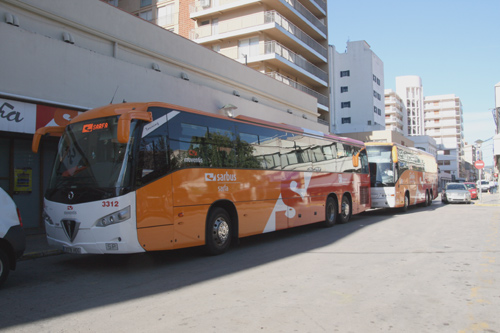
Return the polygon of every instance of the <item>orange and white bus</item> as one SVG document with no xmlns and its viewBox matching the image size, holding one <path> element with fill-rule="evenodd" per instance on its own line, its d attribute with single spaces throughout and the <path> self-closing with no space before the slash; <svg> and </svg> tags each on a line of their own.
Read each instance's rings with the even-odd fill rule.
<svg viewBox="0 0 500 333">
<path fill-rule="evenodd" d="M 390 208 L 401 207 L 405 212 L 410 205 L 421 204 L 428 207 L 438 195 L 438 169 L 436 158 L 432 155 L 422 150 L 410 147 L 406 147 L 393 143 L 386 143 L 370 142 L 365 143 L 368 155 L 368 159 L 370 167 L 371 187 L 371 199 L 373 208 Z"/>
<path fill-rule="evenodd" d="M 45 194 L 43 217 L 49 244 L 71 253 L 131 253 L 173 249 L 204 245 L 210 254 L 218 254 L 227 250 L 231 242 L 238 238 L 313 223 L 321 222 L 328 227 L 338 222 L 347 222 L 351 215 L 370 209 L 370 180 L 366 150 L 362 142 L 289 126 L 267 122 L 243 116 L 232 118 L 158 102 L 109 105 L 85 112 L 72 119 L 66 127 L 48 127 L 37 130 L 33 140 L 33 152 L 37 151 L 41 136 L 45 134 L 62 135 L 48 188 Z"/>
</svg>

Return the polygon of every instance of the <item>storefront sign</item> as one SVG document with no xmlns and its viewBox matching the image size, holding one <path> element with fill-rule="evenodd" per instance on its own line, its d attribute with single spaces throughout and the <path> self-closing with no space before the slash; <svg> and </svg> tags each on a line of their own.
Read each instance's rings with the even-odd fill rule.
<svg viewBox="0 0 500 333">
<path fill-rule="evenodd" d="M 27 194 L 32 192 L 32 169 L 30 168 L 26 168 L 22 169 L 15 169 L 14 172 L 14 192 L 17 194 L 25 193 Z"/>
<path fill-rule="evenodd" d="M 35 133 L 36 115 L 36 105 L 27 103 L 3 99 L 0 99 L 0 131 L 5 131 L 23 133 Z"/>
<path fill-rule="evenodd" d="M 27 133 L 31 134 L 35 133 L 36 129 L 47 126 L 66 126 L 70 120 L 77 116 L 79 113 L 78 111 L 55 107 L 22 102 L 0 98 L 0 131 L 4 131 L 22 133 Z"/>
</svg>

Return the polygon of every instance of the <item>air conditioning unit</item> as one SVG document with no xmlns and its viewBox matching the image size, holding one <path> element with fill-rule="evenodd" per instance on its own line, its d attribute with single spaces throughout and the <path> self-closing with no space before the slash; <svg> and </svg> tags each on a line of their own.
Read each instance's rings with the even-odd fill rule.
<svg viewBox="0 0 500 333">
<path fill-rule="evenodd" d="M 211 1 L 209 0 L 200 0 L 200 4 L 203 8 L 210 7 Z"/>
</svg>

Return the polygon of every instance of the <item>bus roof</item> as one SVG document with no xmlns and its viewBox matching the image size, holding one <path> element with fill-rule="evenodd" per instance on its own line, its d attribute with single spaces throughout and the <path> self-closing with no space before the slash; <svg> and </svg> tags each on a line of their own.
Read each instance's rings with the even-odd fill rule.
<svg viewBox="0 0 500 333">
<path fill-rule="evenodd" d="M 176 105 L 163 102 L 144 102 L 142 103 L 133 103 L 111 104 L 86 111 L 81 113 L 70 121 L 70 124 L 93 119 L 120 115 L 131 110 L 146 112 L 151 107 L 161 107 L 174 109 L 197 114 L 206 115 L 211 117 L 242 122 L 255 124 L 260 126 L 269 127 L 296 132 L 312 136 L 318 136 L 356 145 L 360 146 L 364 146 L 363 142 L 358 140 L 337 136 L 303 128 L 281 123 L 277 123 L 241 115 L 233 118 L 212 113 L 205 112 Z"/>
<path fill-rule="evenodd" d="M 368 146 L 396 146 L 402 149 L 405 149 L 413 151 L 419 154 L 425 155 L 429 155 L 433 157 L 435 157 L 435 156 L 428 152 L 414 147 L 410 147 L 404 146 L 400 144 L 392 142 L 366 142 L 365 145 Z"/>
</svg>

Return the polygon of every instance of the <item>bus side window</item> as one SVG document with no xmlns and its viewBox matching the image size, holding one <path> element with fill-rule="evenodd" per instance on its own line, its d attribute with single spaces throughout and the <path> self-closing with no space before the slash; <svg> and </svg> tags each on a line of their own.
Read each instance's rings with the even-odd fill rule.
<svg viewBox="0 0 500 333">
<path fill-rule="evenodd" d="M 255 169 L 260 169 L 264 168 L 262 163 L 262 159 L 258 159 L 256 152 L 259 146 L 259 136 L 255 134 L 251 134 L 240 132 L 236 139 L 236 149 L 237 157 L 236 155 L 237 165 L 238 168 Z"/>
<path fill-rule="evenodd" d="M 238 149 L 238 167 L 247 168 L 253 168 L 277 170 L 281 170 L 280 149 L 280 138 L 281 132 L 276 130 L 262 127 L 243 124 L 237 124 L 240 142 Z M 239 164 L 244 162 L 244 164 Z"/>
<path fill-rule="evenodd" d="M 353 147 L 350 146 L 346 144 L 341 143 L 337 143 L 337 150 L 338 164 L 339 170 L 336 172 L 355 172 L 355 169 L 353 165 L 352 157 L 353 151 Z"/>
<path fill-rule="evenodd" d="M 143 137 L 140 143 L 138 165 L 138 174 L 136 178 L 138 185 L 142 185 L 148 183 L 165 175 L 169 172 L 169 153 L 167 139 L 167 125 L 165 124 L 153 132 Z"/>
<path fill-rule="evenodd" d="M 209 143 L 208 147 L 209 149 L 206 156 L 210 162 L 209 166 L 214 167 L 236 167 L 235 139 L 234 131 L 231 130 L 232 125 L 226 124 L 228 128 L 224 128 L 209 127 Z"/>
<path fill-rule="evenodd" d="M 366 174 L 370 173 L 369 172 L 369 164 L 366 149 L 362 149 L 359 155 L 359 159 L 361 168 L 361 173 Z"/>
</svg>

